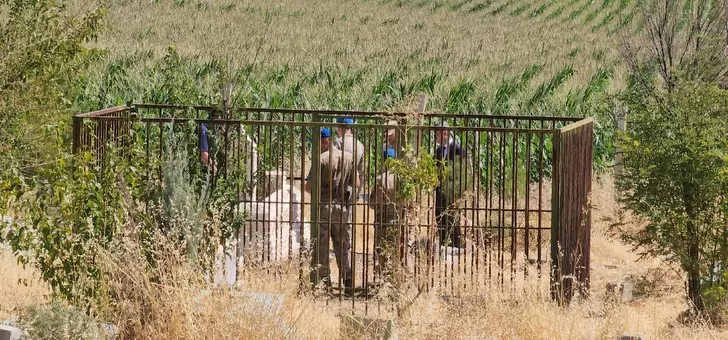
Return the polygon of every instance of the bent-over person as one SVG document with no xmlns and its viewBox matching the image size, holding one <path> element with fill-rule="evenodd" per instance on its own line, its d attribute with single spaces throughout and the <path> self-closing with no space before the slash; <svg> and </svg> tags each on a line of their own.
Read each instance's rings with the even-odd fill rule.
<svg viewBox="0 0 728 340">
<path fill-rule="evenodd" d="M 382 171 L 376 178 L 372 189 L 369 195 L 369 203 L 374 212 L 375 240 L 374 239 L 375 267 L 375 272 L 378 276 L 387 275 L 388 265 L 392 254 L 396 253 L 397 245 L 399 208 L 397 198 L 395 176 L 386 164 Z M 386 158 L 395 158 L 395 150 L 389 147 L 386 151 Z"/>
<path fill-rule="evenodd" d="M 323 282 L 328 288 L 331 284 L 329 258 L 329 237 L 332 241 L 340 277 L 343 283 L 345 294 L 349 295 L 353 294 L 353 286 L 350 263 L 351 237 L 350 226 L 347 222 L 347 203 L 350 193 L 347 188 L 353 183 L 358 182 L 355 172 L 353 159 L 351 154 L 340 150 L 330 143 L 330 129 L 322 128 L 321 133 L 321 149 L 323 153 L 320 156 L 320 174 L 313 174 L 309 171 L 304 188 L 307 192 L 311 192 L 311 176 L 317 176 L 320 188 L 318 231 L 318 240 L 311 240 L 316 247 L 318 255 L 315 260 L 318 268 L 312 271 L 314 282 L 319 283 Z"/>
<path fill-rule="evenodd" d="M 459 192 L 450 192 L 446 188 L 449 186 L 453 191 L 456 183 L 452 183 L 456 177 L 448 178 L 443 177 L 445 164 L 453 164 L 457 162 L 466 164 L 467 160 L 467 153 L 453 137 L 448 129 L 442 129 L 435 132 L 435 140 L 438 145 L 435 154 L 435 158 L 438 162 L 438 166 L 440 175 L 440 183 L 435 190 L 435 210 L 436 220 L 439 236 L 440 246 L 449 246 L 457 248 L 462 248 L 460 223 L 457 212 L 453 211 L 454 205 L 457 200 Z M 450 126 L 444 120 L 435 126 L 447 128 Z M 457 180 L 465 180 L 458 177 Z"/>
</svg>

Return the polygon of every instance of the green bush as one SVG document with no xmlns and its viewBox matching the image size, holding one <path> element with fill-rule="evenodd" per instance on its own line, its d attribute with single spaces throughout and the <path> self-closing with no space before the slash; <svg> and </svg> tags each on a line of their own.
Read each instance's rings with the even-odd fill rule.
<svg viewBox="0 0 728 340">
<path fill-rule="evenodd" d="M 66 9 L 63 1 L 45 0 L 0 0 L 0 13 L 7 14 L 7 19 L 0 20 L 0 67 L 0 137 L 0 169 L 18 168 L 27 173 L 57 158 L 59 150 L 54 143 L 53 130 L 47 126 L 57 126 L 67 133 L 70 129 L 70 121 L 72 102 L 78 89 L 77 81 L 91 63 L 98 59 L 101 52 L 85 47 L 85 43 L 96 37 L 105 14 L 102 5 L 80 16 L 72 16 Z"/>
<path fill-rule="evenodd" d="M 645 255 L 658 256 L 680 264 L 687 275 L 689 299 L 697 313 L 706 309 L 704 295 L 707 291 L 713 297 L 717 287 L 728 287 L 728 282 L 721 279 L 721 272 L 728 264 L 728 228 L 728 202 L 725 198 L 728 191 L 728 125 L 724 119 L 728 114 L 728 91 L 720 89 L 716 86 L 693 82 L 677 83 L 672 92 L 644 94 L 633 93 L 629 129 L 620 142 L 623 152 L 623 172 L 618 178 L 617 185 L 622 194 L 621 203 L 640 217 L 645 217 L 648 223 L 646 227 L 635 232 L 623 232 L 623 236 Z M 634 91 L 649 91 L 649 87 L 633 87 Z"/>
<path fill-rule="evenodd" d="M 54 292 L 78 304 L 85 304 L 101 293 L 98 288 L 100 274 L 94 263 L 96 247 L 103 247 L 109 243 L 125 220 L 120 193 L 117 189 L 117 173 L 121 173 L 120 165 L 112 161 L 96 162 L 88 152 L 76 157 L 65 154 L 50 166 L 41 168 L 36 176 L 26 177 L 19 173 L 9 179 L 0 179 L 0 185 L 3 189 L 3 203 L 0 207 L 1 215 L 18 217 L 14 222 L 0 226 L 0 238 L 10 244 L 18 260 L 25 265 L 29 264 L 36 267 L 45 281 L 49 283 Z"/>
<path fill-rule="evenodd" d="M 58 300 L 55 300 L 48 305 L 35 306 L 28 309 L 24 314 L 20 321 L 20 325 L 30 339 L 56 339 L 81 340 L 85 339 L 94 340 L 107 338 L 107 335 L 99 325 L 96 320 L 79 310 Z"/>
</svg>

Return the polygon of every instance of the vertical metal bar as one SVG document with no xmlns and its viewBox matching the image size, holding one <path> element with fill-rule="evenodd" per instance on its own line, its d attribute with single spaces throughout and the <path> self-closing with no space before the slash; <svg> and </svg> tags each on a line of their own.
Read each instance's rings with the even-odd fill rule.
<svg viewBox="0 0 728 340">
<path fill-rule="evenodd" d="M 482 167 L 482 130 L 478 130 L 476 133 L 475 140 L 476 153 L 473 167 L 476 172 L 475 174 L 474 183 L 475 197 L 473 223 L 473 236 L 475 239 L 474 243 L 475 247 L 471 260 L 471 266 L 474 270 L 471 270 L 471 281 L 474 271 L 475 273 L 475 282 L 480 283 L 480 253 L 485 251 L 482 244 L 480 242 L 482 239 L 482 231 L 480 221 L 481 208 L 480 204 L 482 184 L 482 171 L 490 171 L 487 169 L 483 169 Z M 480 285 L 476 285 L 478 292 L 480 292 Z"/>
<path fill-rule="evenodd" d="M 538 247 L 537 260 L 537 268 L 539 280 L 541 276 L 541 270 L 543 244 L 542 234 L 543 228 L 543 191 L 544 169 L 544 151 L 545 153 L 544 142 L 545 136 L 542 132 L 539 136 L 539 144 L 538 153 L 539 151 L 538 168 L 539 175 L 538 184 L 538 216 L 537 243 Z M 541 124 L 543 128 L 543 120 Z"/>
<path fill-rule="evenodd" d="M 531 167 L 531 150 L 532 136 L 530 132 L 526 134 L 526 145 L 525 176 L 525 203 L 524 212 L 525 220 L 524 249 L 526 262 L 524 268 L 524 280 L 528 275 L 528 268 L 530 257 L 529 245 L 530 237 L 530 189 Z"/>
<path fill-rule="evenodd" d="M 289 183 L 291 189 L 293 189 L 294 161 L 294 127 L 292 126 L 288 128 L 289 152 L 288 156 L 289 162 L 289 168 L 288 173 L 290 178 Z M 293 199 L 289 199 L 289 223 L 290 229 L 289 233 L 288 248 L 289 250 L 288 259 L 292 259 L 292 254 L 293 244 L 292 244 L 294 232 L 294 214 L 293 216 L 294 208 L 294 203 Z M 300 220 L 301 228 L 299 234 L 301 239 L 303 239 L 303 220 Z M 302 256 L 303 248 L 299 248 L 299 256 Z M 292 121 L 293 119 L 296 117 L 292 117 Z M 302 210 L 302 206 L 300 209 Z"/>
<path fill-rule="evenodd" d="M 301 194 L 301 203 L 300 207 L 301 215 L 301 237 L 299 241 L 299 281 L 302 286 L 304 283 L 304 276 L 303 272 L 304 264 L 305 243 L 304 242 L 305 236 L 303 235 L 304 231 L 304 226 L 306 214 L 306 192 L 304 188 L 306 177 L 305 171 L 306 167 L 305 165 L 306 147 L 306 129 L 302 127 L 300 130 L 300 140 L 301 144 L 300 161 L 301 162 L 299 187 Z M 313 255 L 313 246 L 316 239 L 312 237 L 314 236 L 313 226 L 313 218 L 311 218 L 309 223 L 310 227 L 309 234 L 309 243 L 312 247 L 311 252 Z M 314 281 L 310 278 L 313 276 L 310 275 L 309 281 Z M 313 271 L 315 267 L 311 267 L 310 270 Z M 312 151 L 312 162 L 314 158 Z"/>
<path fill-rule="evenodd" d="M 489 233 L 488 244 L 488 251 L 491 252 L 491 241 L 492 237 L 489 236 L 493 234 L 492 230 L 493 210 L 492 212 L 494 193 L 494 179 L 496 172 L 496 168 L 493 164 L 494 158 L 494 132 L 487 132 L 488 156 L 488 167 L 489 169 L 487 181 L 488 188 L 487 193 L 488 195 L 486 205 L 486 221 Z M 492 272 L 493 256 L 485 259 L 488 265 L 488 281 L 489 287 L 492 277 Z"/>
<path fill-rule="evenodd" d="M 500 174 L 499 188 L 500 192 L 498 199 L 499 201 L 499 249 L 499 273 L 501 288 L 502 289 L 505 283 L 504 278 L 505 260 L 504 256 L 505 248 L 505 215 L 506 205 L 505 207 L 507 184 L 506 186 L 507 172 L 507 137 L 506 133 L 501 133 L 500 144 L 500 154 L 499 158 Z"/>
<path fill-rule="evenodd" d="M 511 161 L 512 183 L 511 222 L 511 282 L 513 285 L 516 274 L 517 241 L 518 229 L 517 230 L 518 221 L 517 217 L 518 199 L 518 151 L 519 133 L 515 131 L 512 135 L 512 156 Z"/>
<path fill-rule="evenodd" d="M 160 182 L 159 184 L 162 185 L 163 179 L 162 166 L 165 162 L 164 161 L 164 143 L 163 134 L 164 136 L 163 129 L 163 124 L 161 121 L 159 124 L 159 131 L 160 129 L 159 138 L 159 162 L 158 171 Z"/>
<path fill-rule="evenodd" d="M 317 125 L 311 129 L 312 148 L 311 159 L 311 168 L 309 180 L 311 184 L 311 222 L 310 237 L 312 249 L 311 271 L 312 269 L 311 283 L 314 287 L 319 282 L 319 270 L 317 264 L 319 256 L 319 251 L 318 242 L 328 242 L 328 240 L 319 240 L 319 216 L 320 186 L 319 180 L 320 172 L 320 161 L 321 147 L 320 142 L 321 126 Z M 314 113 L 312 119 L 315 122 L 320 122 L 320 117 L 318 113 Z"/>
</svg>

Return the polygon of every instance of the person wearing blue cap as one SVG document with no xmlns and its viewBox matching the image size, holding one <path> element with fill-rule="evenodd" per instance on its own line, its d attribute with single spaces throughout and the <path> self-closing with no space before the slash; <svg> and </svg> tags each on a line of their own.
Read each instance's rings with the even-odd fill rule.
<svg viewBox="0 0 728 340">
<path fill-rule="evenodd" d="M 375 241 L 374 239 L 375 272 L 377 276 L 386 282 L 389 275 L 389 268 L 387 267 L 389 260 L 397 250 L 398 230 L 397 225 L 399 215 L 398 211 L 401 205 L 397 198 L 395 176 L 388 165 L 386 159 L 395 158 L 395 150 L 392 148 L 385 149 L 385 165 L 382 171 L 376 178 L 372 189 L 369 195 L 369 205 L 374 211 Z"/>
<path fill-rule="evenodd" d="M 354 162 L 350 153 L 343 152 L 330 142 L 331 133 L 328 128 L 322 128 L 320 138 L 321 149 L 322 153 L 319 158 L 320 170 L 319 174 L 308 173 L 304 188 L 306 192 L 312 193 L 311 182 L 312 176 L 318 176 L 320 189 L 319 206 L 319 218 L 318 239 L 313 242 L 317 250 L 316 263 L 318 270 L 311 271 L 315 282 L 324 283 L 327 287 L 331 286 L 329 259 L 329 238 L 332 241 L 336 260 L 339 270 L 340 279 L 344 287 L 344 294 L 353 295 L 353 286 L 350 263 L 351 237 L 350 226 L 347 222 L 347 196 L 351 194 L 348 190 L 351 183 L 358 187 L 358 179 L 354 174 Z"/>
<path fill-rule="evenodd" d="M 365 153 L 364 146 L 361 142 L 357 140 L 351 130 L 351 126 L 354 122 L 353 118 L 341 116 L 337 118 L 336 122 L 340 124 L 347 124 L 343 127 L 338 127 L 338 136 L 334 142 L 334 146 L 343 151 L 352 154 L 355 163 L 354 168 L 356 169 L 358 180 L 361 186 L 356 188 L 349 186 L 348 190 L 351 193 L 348 198 L 347 203 L 347 221 L 351 227 L 353 213 L 355 206 L 354 204 L 362 191 L 362 188 L 364 184 L 364 157 Z"/>
</svg>

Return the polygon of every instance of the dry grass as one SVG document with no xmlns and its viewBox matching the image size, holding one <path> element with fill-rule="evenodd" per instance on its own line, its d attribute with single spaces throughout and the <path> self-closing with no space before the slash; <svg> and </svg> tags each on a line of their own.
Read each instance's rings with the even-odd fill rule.
<svg viewBox="0 0 728 340">
<path fill-rule="evenodd" d="M 28 307 L 48 301 L 49 287 L 41 281 L 38 274 L 31 268 L 24 268 L 18 264 L 7 246 L 0 244 L 0 320 L 3 320 L 18 316 L 20 311 Z"/>
<path fill-rule="evenodd" d="M 607 219 L 615 217 L 614 191 L 610 178 L 595 179 L 594 200 L 594 231 L 592 239 L 592 295 L 590 299 L 576 302 L 568 308 L 559 307 L 549 299 L 547 280 L 530 279 L 525 287 L 502 291 L 494 286 L 469 291 L 464 295 L 479 296 L 445 303 L 436 289 L 422 295 L 397 319 L 400 335 L 405 338 L 441 338 L 445 336 L 462 339 L 487 337 L 531 339 L 590 339 L 615 338 L 623 334 L 638 334 L 647 339 L 662 339 L 673 338 L 698 339 L 725 338 L 728 334 L 726 330 L 703 327 L 686 327 L 676 322 L 677 315 L 686 308 L 681 278 L 658 259 L 637 260 L 637 256 L 625 245 L 605 235 L 609 224 Z M 118 249 L 107 259 L 108 269 L 123 297 L 113 309 L 113 322 L 126 326 L 126 337 L 143 338 L 203 338 L 282 338 L 287 334 L 295 338 L 336 338 L 339 334 L 339 311 L 352 312 L 350 301 L 329 300 L 298 294 L 298 271 L 295 266 L 280 268 L 275 276 L 270 270 L 261 272 L 248 271 L 233 291 L 216 290 L 209 294 L 200 293 L 204 290 L 203 280 L 171 253 L 161 270 L 153 273 L 141 266 L 133 248 Z M 3 303 L 3 316 L 17 315 L 17 309 L 44 302 L 47 288 L 33 280 L 33 271 L 19 269 L 6 250 L 0 257 L 2 276 L 0 283 L 0 299 Z M 285 296 L 280 318 L 269 316 L 261 305 L 243 296 L 244 292 L 268 292 Z M 619 282 L 626 279 L 635 284 L 635 300 L 623 303 L 611 303 L 604 288 L 608 282 Z M 387 305 L 357 301 L 355 311 L 361 316 L 366 306 L 370 315 L 391 315 Z M 27 286 L 17 285 L 17 279 L 28 279 L 31 284 Z M 151 281 L 152 273 L 160 278 L 158 282 Z M 8 309 L 5 301 L 12 301 Z"/>
</svg>

